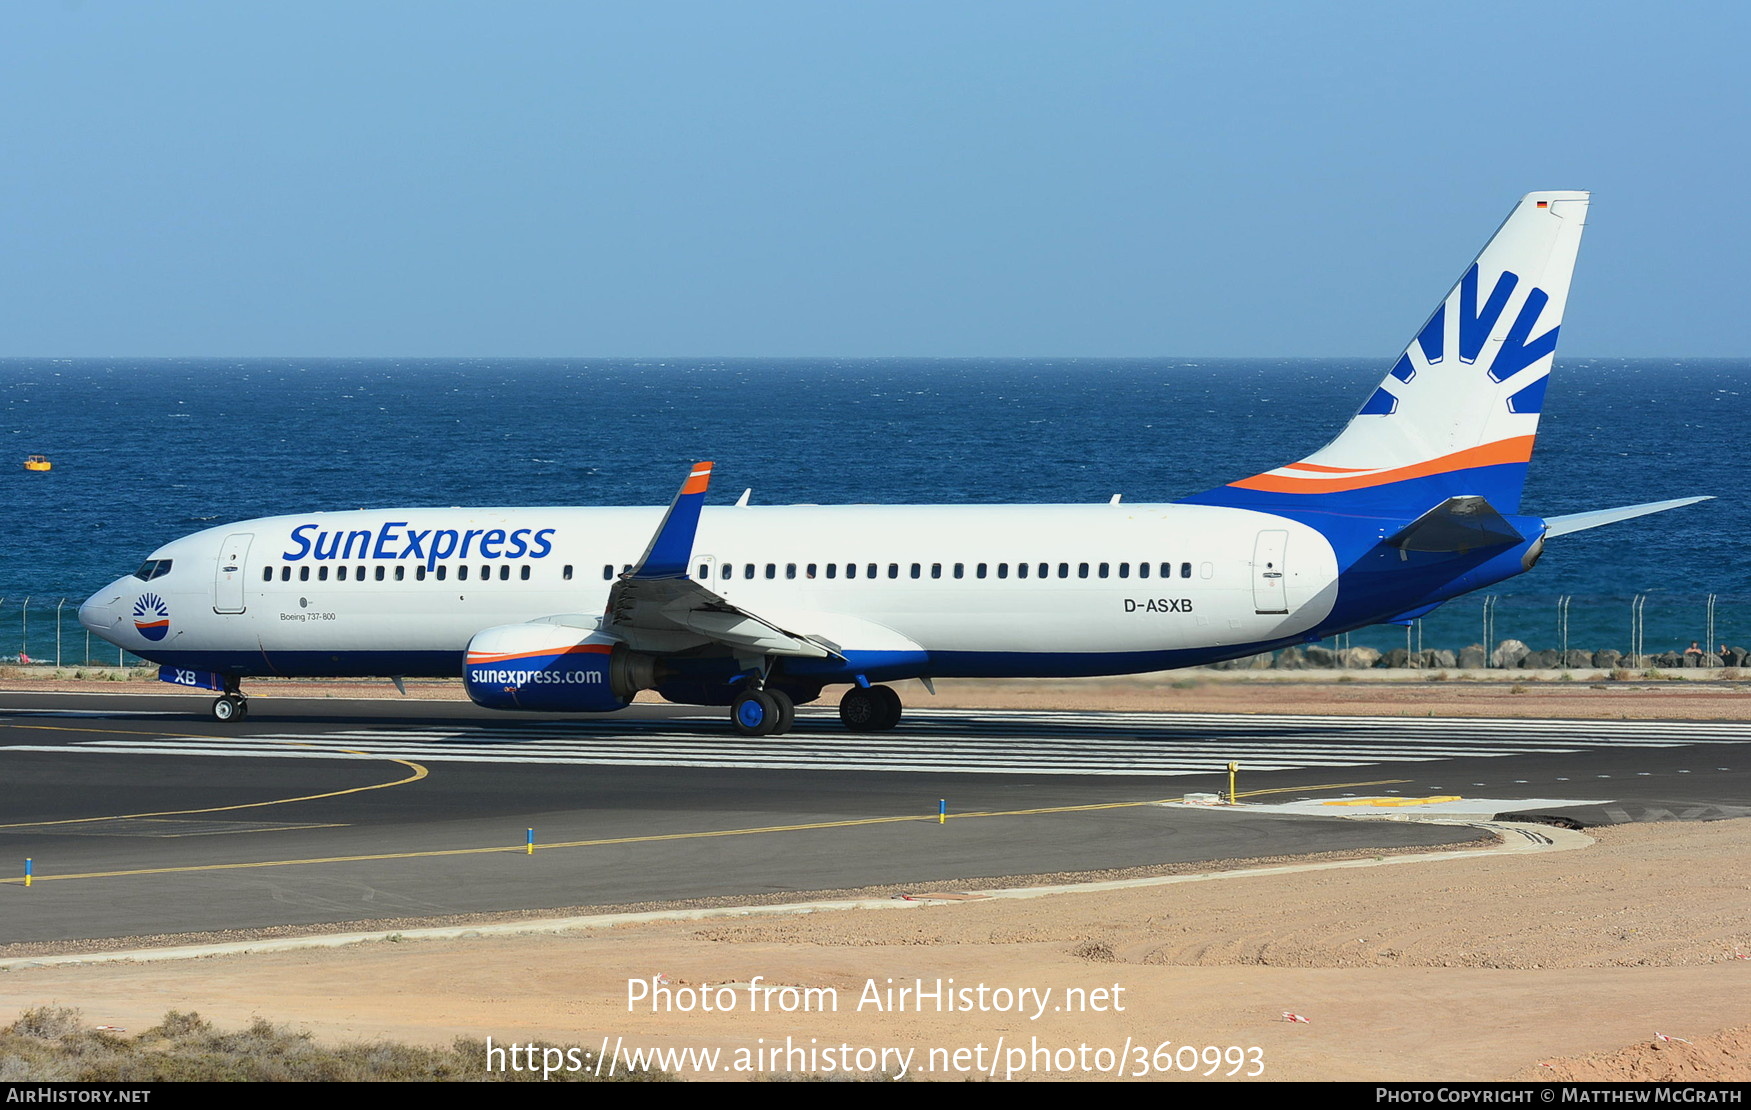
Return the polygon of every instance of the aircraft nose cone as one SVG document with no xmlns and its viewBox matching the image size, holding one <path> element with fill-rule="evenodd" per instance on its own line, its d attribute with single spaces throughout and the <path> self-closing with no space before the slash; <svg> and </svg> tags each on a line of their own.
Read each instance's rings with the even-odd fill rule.
<svg viewBox="0 0 1751 1110">
<path fill-rule="evenodd" d="M 101 635 L 109 631 L 115 619 L 110 605 L 101 593 L 85 601 L 78 610 L 78 618 L 81 625 L 90 632 Z"/>
</svg>

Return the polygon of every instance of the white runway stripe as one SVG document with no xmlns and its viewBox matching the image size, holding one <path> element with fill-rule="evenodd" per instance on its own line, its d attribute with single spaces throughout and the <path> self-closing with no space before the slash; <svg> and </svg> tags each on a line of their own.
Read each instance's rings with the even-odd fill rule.
<svg viewBox="0 0 1751 1110">
<path fill-rule="evenodd" d="M 848 734 L 831 713 L 804 710 L 795 731 L 783 737 L 741 738 L 716 714 L 649 720 L 600 718 L 587 721 L 445 727 L 392 725 L 195 739 L 182 735 L 86 741 L 69 746 L 13 746 L 0 750 L 222 756 L 237 758 L 405 759 L 422 762 L 888 771 L 896 772 L 1177 776 L 1218 772 L 1232 758 L 1252 771 L 1354 767 L 1386 763 L 1564 753 L 1603 748 L 1654 748 L 1751 742 L 1751 725 L 1715 722 L 1529 721 L 1504 719 L 1284 716 L 1151 713 L 996 712 L 977 710 L 910 710 L 900 729 L 882 734 Z"/>
</svg>

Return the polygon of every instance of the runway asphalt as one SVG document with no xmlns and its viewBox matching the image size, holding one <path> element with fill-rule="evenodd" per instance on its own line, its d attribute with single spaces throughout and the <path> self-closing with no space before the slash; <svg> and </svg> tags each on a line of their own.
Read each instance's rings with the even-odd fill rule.
<svg viewBox="0 0 1751 1110">
<path fill-rule="evenodd" d="M 449 702 L 258 699 L 247 721 L 223 726 L 205 717 L 206 700 L 185 695 L 0 693 L 0 943 L 137 936 L 491 912 L 616 905 L 1066 872 L 1458 842 L 1475 835 L 1462 827 L 1162 807 L 1156 802 L 1227 789 L 1226 763 L 1239 760 L 1242 801 L 1449 796 L 1500 801 L 1500 811 L 1577 824 L 1751 816 L 1751 724 L 914 710 L 895 732 L 847 734 L 830 710 L 805 708 L 786 737 L 739 738 L 718 711 L 639 706 L 624 716 L 586 720 L 500 716 Z"/>
</svg>

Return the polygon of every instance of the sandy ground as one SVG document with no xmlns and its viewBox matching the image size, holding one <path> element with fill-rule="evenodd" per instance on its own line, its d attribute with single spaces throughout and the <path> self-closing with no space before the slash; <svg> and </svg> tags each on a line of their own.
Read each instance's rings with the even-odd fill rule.
<svg viewBox="0 0 1751 1110">
<path fill-rule="evenodd" d="M 838 1071 L 844 1045 L 856 1064 L 933 1080 L 983 1075 L 1076 1079 L 1178 1066 L 1290 1080 L 1751 1079 L 1751 825 L 1726 821 L 1596 829 L 1597 844 L 1577 850 L 1378 865 L 1057 895 L 1024 901 L 971 897 L 904 907 L 639 924 L 561 934 L 382 941 L 336 950 L 255 953 L 170 962 L 21 968 L 0 975 L 0 1016 L 50 1001 L 79 1006 L 91 1022 L 145 1029 L 169 1009 L 194 1009 L 224 1025 L 267 1016 L 329 1039 L 395 1038 L 442 1044 L 460 1033 L 494 1040 L 723 1050 L 717 1073 L 682 1068 L 685 1078 L 739 1078 L 738 1061 L 762 1072 Z M 939 685 L 939 704 L 1085 704 L 1207 711 L 1744 719 L 1751 700 L 1738 684 L 1522 683 L 1345 683 L 1186 681 L 1183 675 L 1147 685 L 1084 684 L 1038 691 Z M 886 990 L 920 982 L 962 1004 L 945 1013 L 931 999 L 890 1009 Z M 706 983 L 724 1009 L 677 1012 Z M 758 994 L 753 984 L 818 990 Z M 660 1004 L 628 997 L 656 988 Z M 808 996 L 809 1012 L 782 1012 Z"/>
</svg>

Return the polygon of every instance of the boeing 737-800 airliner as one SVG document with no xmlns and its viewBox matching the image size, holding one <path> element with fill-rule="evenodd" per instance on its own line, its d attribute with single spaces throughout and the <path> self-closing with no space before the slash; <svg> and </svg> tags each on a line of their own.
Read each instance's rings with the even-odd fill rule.
<svg viewBox="0 0 1751 1110">
<path fill-rule="evenodd" d="M 644 689 L 677 703 L 728 706 L 734 727 L 750 736 L 785 732 L 795 707 L 841 684 L 840 715 L 851 729 L 893 728 L 902 705 L 886 681 L 964 676 L 1059 677 L 1155 671 L 1245 656 L 1377 623 L 1411 620 L 1449 599 L 1531 569 L 1549 538 L 1703 499 L 1691 498 L 1547 519 L 1520 514 L 1520 500 L 1589 200 L 1585 192 L 1538 192 L 1522 198 L 1340 435 L 1308 458 L 1169 504 L 703 508 L 713 465 L 697 463 L 668 508 L 407 509 L 309 513 L 248 521 L 171 542 L 81 606 L 80 621 L 95 634 L 159 665 L 165 681 L 219 692 L 212 714 L 225 721 L 247 713 L 239 681 L 249 676 L 461 676 L 473 701 L 492 708 L 572 712 L 615 711 Z"/>
</svg>

